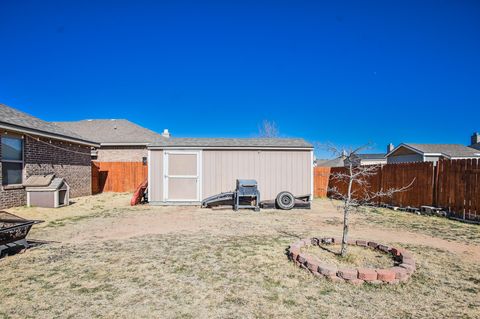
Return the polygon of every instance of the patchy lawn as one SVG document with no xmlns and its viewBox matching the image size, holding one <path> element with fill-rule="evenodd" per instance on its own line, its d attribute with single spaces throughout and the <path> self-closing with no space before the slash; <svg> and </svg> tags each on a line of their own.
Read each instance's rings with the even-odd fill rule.
<svg viewBox="0 0 480 319">
<path fill-rule="evenodd" d="M 325 245 L 321 244 L 318 246 L 312 246 L 302 247 L 301 251 L 306 253 L 308 255 L 313 256 L 325 263 L 330 265 L 334 265 L 338 267 L 351 268 L 389 268 L 394 266 L 394 261 L 391 255 L 382 252 L 378 250 L 368 249 L 367 248 L 353 245 L 348 246 L 347 254 L 344 256 L 339 255 L 341 248 L 341 244 L 331 244 Z"/>
<path fill-rule="evenodd" d="M 480 227 L 452 221 L 384 210 L 366 210 L 353 216 L 352 237 L 372 240 L 407 248 L 415 255 L 418 269 L 409 283 L 395 286 L 383 286 L 336 284 L 314 277 L 286 260 L 285 249 L 299 237 L 339 235 L 341 231 L 341 214 L 329 200 L 316 200 L 311 211 L 264 211 L 257 213 L 248 211 L 212 210 L 184 207 L 128 207 L 129 196 L 125 194 L 103 194 L 96 196 L 75 199 L 76 204 L 61 209 L 19 208 L 7 210 L 27 217 L 47 220 L 44 224 L 35 226 L 28 238 L 51 242 L 31 249 L 24 253 L 1 259 L 0 317 L 11 318 L 40 317 L 44 318 L 59 317 L 91 318 L 96 317 L 228 318 L 283 317 L 310 318 L 377 318 L 396 317 L 403 318 L 480 317 Z"/>
</svg>

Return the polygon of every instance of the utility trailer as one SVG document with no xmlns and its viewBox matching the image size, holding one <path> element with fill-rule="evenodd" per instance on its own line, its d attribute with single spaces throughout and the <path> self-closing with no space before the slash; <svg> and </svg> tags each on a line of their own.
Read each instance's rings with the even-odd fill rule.
<svg viewBox="0 0 480 319">
<path fill-rule="evenodd" d="M 260 211 L 260 193 L 257 187 L 257 182 L 254 180 L 236 180 L 236 190 L 231 192 L 226 192 L 211 196 L 207 198 L 202 201 L 202 207 L 210 207 L 224 205 L 232 205 L 234 210 L 242 209 L 244 208 L 253 209 L 256 211 Z"/>
<path fill-rule="evenodd" d="M 235 211 L 241 208 L 249 208 L 258 211 L 262 208 L 268 209 L 271 208 L 276 208 L 286 210 L 294 208 L 299 208 L 310 209 L 310 195 L 305 195 L 296 197 L 289 192 L 285 191 L 279 193 L 274 200 L 270 200 L 260 201 L 260 193 L 258 189 L 257 182 L 254 180 L 237 180 L 236 185 L 236 191 L 226 192 L 211 196 L 203 200 L 201 206 L 205 208 L 218 206 L 231 205 Z"/>
<path fill-rule="evenodd" d="M 311 207 L 310 196 L 308 195 L 298 196 L 294 196 L 290 193 L 286 192 L 282 192 L 277 195 L 276 200 L 265 200 L 260 203 L 260 207 L 263 209 L 282 209 L 286 210 L 294 208 L 297 209 L 310 209 Z"/>
</svg>

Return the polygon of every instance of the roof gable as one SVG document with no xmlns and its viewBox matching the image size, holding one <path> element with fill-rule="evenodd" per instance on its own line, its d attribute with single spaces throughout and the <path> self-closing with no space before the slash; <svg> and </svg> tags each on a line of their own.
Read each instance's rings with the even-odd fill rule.
<svg viewBox="0 0 480 319">
<path fill-rule="evenodd" d="M 424 154 L 420 151 L 412 148 L 407 145 L 400 144 L 399 146 L 398 146 L 385 156 L 387 157 L 389 156 L 408 155 L 415 154 L 419 154 L 423 155 Z"/>
</svg>

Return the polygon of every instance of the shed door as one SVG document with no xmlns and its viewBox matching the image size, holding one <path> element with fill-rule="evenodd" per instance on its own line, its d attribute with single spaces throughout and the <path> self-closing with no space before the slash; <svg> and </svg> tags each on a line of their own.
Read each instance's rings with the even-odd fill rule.
<svg viewBox="0 0 480 319">
<path fill-rule="evenodd" d="M 165 178 L 164 182 L 165 188 L 165 201 L 200 201 L 200 151 L 165 151 Z"/>
</svg>

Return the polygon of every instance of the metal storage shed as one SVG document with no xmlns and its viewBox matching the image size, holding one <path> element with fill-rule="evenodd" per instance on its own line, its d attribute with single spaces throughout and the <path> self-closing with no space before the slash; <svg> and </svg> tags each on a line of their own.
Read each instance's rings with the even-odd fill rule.
<svg viewBox="0 0 480 319">
<path fill-rule="evenodd" d="M 262 199 L 274 199 L 279 192 L 288 191 L 296 195 L 313 195 L 313 146 L 302 139 L 284 138 L 167 138 L 149 145 L 148 157 L 149 169 L 148 182 L 149 202 L 154 205 L 188 204 L 197 205 L 205 198 L 218 193 L 235 189 L 235 183 L 237 179 L 252 179 L 257 180 Z"/>
</svg>

